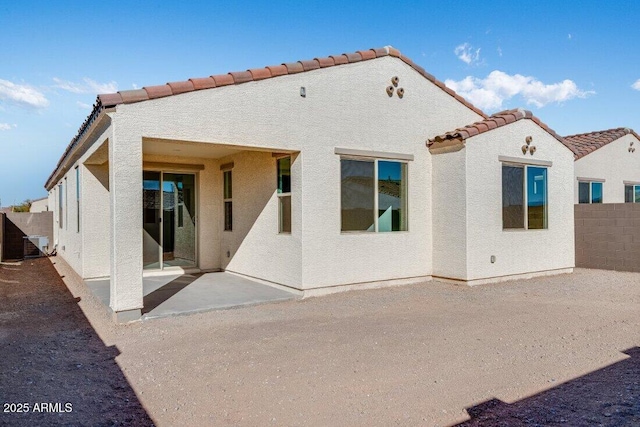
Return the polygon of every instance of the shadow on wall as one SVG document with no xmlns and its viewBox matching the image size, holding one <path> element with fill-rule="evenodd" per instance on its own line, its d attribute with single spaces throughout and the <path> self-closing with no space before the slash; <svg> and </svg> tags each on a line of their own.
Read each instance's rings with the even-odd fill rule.
<svg viewBox="0 0 640 427">
<path fill-rule="evenodd" d="M 496 398 L 467 409 L 471 419 L 457 425 L 466 427 L 473 426 L 503 425 L 600 425 L 623 426 L 640 425 L 640 346 L 623 351 L 631 357 L 557 386 L 548 390 L 510 404 Z"/>
<path fill-rule="evenodd" d="M 0 395 L 6 403 L 28 402 L 31 406 L 29 413 L 3 413 L 0 417 L 2 425 L 154 425 L 115 360 L 120 353 L 116 346 L 106 347 L 87 319 L 47 258 L 40 258 L 16 263 L 0 264 L 0 307 L 0 313 L 4 313 L 0 335 Z M 33 404 L 48 403 L 50 411 L 35 412 Z"/>
<path fill-rule="evenodd" d="M 3 218 L 0 221 L 1 230 L 0 231 L 1 247 L 0 260 L 15 260 L 22 259 L 26 256 L 39 256 L 43 255 L 36 245 L 40 242 L 34 239 L 25 241 L 24 237 L 31 236 L 45 236 L 48 241 L 49 251 L 52 247 L 53 241 L 53 212 L 23 213 L 12 212 L 0 214 Z"/>
<path fill-rule="evenodd" d="M 245 251 L 245 244 L 247 240 L 251 241 L 249 247 L 255 248 L 254 244 L 263 245 L 263 252 L 266 256 L 272 253 L 267 244 L 260 236 L 277 234 L 278 226 L 277 222 L 268 221 L 267 209 L 277 207 L 269 204 L 276 197 L 278 192 L 276 160 L 270 153 L 256 152 L 244 153 L 240 161 L 234 156 L 228 158 L 236 163 L 233 172 L 233 232 L 227 232 L 223 231 L 220 245 L 221 267 L 235 272 L 238 266 L 233 262 L 239 255 L 245 263 L 247 257 L 251 257 L 256 255 Z M 293 153 L 291 157 L 291 164 L 295 163 L 300 155 Z"/>
</svg>

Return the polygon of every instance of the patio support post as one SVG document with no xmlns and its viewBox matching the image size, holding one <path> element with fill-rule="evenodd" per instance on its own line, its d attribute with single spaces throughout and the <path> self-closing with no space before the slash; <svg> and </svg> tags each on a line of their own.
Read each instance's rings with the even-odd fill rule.
<svg viewBox="0 0 640 427">
<path fill-rule="evenodd" d="M 125 322 L 139 319 L 143 305 L 143 283 L 142 272 L 143 268 L 142 211 L 142 140 L 140 136 L 128 135 L 126 131 L 118 134 L 118 128 L 114 127 L 113 137 L 109 144 L 109 173 L 110 213 L 110 304 L 117 322 Z"/>
</svg>

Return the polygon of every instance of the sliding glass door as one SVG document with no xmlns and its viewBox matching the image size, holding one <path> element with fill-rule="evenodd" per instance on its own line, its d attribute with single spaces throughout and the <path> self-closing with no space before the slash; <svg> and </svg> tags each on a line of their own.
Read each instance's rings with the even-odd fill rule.
<svg viewBox="0 0 640 427">
<path fill-rule="evenodd" d="M 168 267 L 188 267 L 196 265 L 196 196 L 195 175 L 191 174 L 150 171 L 143 171 L 143 264 L 145 269 L 160 269 Z"/>
</svg>

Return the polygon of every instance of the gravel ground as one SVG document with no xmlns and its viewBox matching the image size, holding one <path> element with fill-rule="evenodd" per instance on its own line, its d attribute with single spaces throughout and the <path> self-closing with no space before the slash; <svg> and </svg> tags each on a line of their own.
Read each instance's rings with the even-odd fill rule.
<svg viewBox="0 0 640 427">
<path fill-rule="evenodd" d="M 2 306 L 2 373 L 0 391 L 12 401 L 52 399 L 73 402 L 74 413 L 36 417 L 32 414 L 18 418 L 32 425 L 40 420 L 73 424 L 82 411 L 92 418 L 91 425 L 124 423 L 130 425 L 149 423 L 148 416 L 158 425 L 248 425 L 344 426 L 365 425 L 549 425 L 640 425 L 640 274 L 577 269 L 574 274 L 470 288 L 434 282 L 410 286 L 356 292 L 114 326 L 106 311 L 60 259 L 52 259 L 78 304 L 69 295 L 47 298 L 47 285 L 64 294 L 45 260 L 22 265 L 17 273 L 37 270 L 22 281 L 37 289 L 32 293 L 7 282 L 5 270 L 1 272 Z M 50 361 L 50 345 L 62 349 L 57 361 Z M 43 393 L 41 385 L 49 375 L 56 378 Z M 35 371 L 43 377 L 40 383 L 31 384 Z"/>
</svg>

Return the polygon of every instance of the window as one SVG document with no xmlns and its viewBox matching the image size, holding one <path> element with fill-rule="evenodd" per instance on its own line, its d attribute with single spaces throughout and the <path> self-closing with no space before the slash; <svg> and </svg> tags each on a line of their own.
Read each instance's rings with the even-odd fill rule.
<svg viewBox="0 0 640 427">
<path fill-rule="evenodd" d="M 233 220 L 232 217 L 232 170 L 228 170 L 223 172 L 223 188 L 224 210 L 224 231 L 232 231 Z"/>
<path fill-rule="evenodd" d="M 75 167 L 76 177 L 76 196 L 77 226 L 77 231 L 79 234 L 80 230 L 80 174 L 79 167 Z"/>
<path fill-rule="evenodd" d="M 291 157 L 288 156 L 277 159 L 277 191 L 278 199 L 279 221 L 279 233 L 291 233 Z"/>
<path fill-rule="evenodd" d="M 502 163 L 502 201 L 503 229 L 548 229 L 548 224 L 547 168 L 534 166 L 509 164 Z"/>
<path fill-rule="evenodd" d="M 625 184 L 625 203 L 640 203 L 640 184 Z"/>
<path fill-rule="evenodd" d="M 341 231 L 346 232 L 354 231 L 377 232 L 408 231 L 407 204 L 407 163 L 402 162 L 372 159 L 361 159 L 341 158 Z"/>
<path fill-rule="evenodd" d="M 64 199 L 63 185 L 61 182 L 58 186 L 58 216 L 59 228 L 62 229 L 63 227 L 63 216 L 64 212 L 63 205 L 64 202 L 63 197 Z"/>
<path fill-rule="evenodd" d="M 603 182 L 585 181 L 580 181 L 579 184 L 579 200 L 578 200 L 580 204 L 599 203 L 603 203 Z"/>
</svg>

